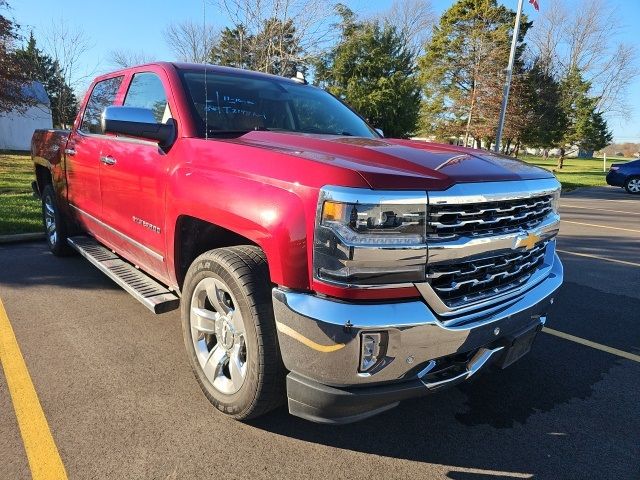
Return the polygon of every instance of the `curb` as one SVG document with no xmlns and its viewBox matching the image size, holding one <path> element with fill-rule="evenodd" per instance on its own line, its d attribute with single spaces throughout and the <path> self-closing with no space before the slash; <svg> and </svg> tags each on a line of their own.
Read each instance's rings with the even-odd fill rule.
<svg viewBox="0 0 640 480">
<path fill-rule="evenodd" d="M 27 233 L 8 235 L 0 235 L 0 244 L 10 244 L 15 243 L 36 241 L 41 240 L 45 238 L 44 232 L 39 232 L 37 233 Z"/>
</svg>

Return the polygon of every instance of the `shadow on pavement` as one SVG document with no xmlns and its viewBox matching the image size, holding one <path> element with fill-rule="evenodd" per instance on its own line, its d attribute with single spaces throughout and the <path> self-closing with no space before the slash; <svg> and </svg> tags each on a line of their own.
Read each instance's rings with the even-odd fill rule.
<svg viewBox="0 0 640 480">
<path fill-rule="evenodd" d="M 46 243 L 42 241 L 0 246 L 0 286 L 9 285 L 13 287 L 23 287 L 48 285 L 79 289 L 104 289 L 111 290 L 120 288 L 86 260 L 78 255 L 60 258 L 55 256 L 49 252 Z"/>
<path fill-rule="evenodd" d="M 508 472 L 532 473 L 537 478 L 633 478 L 634 450 L 638 451 L 637 443 L 640 426 L 637 415 L 629 419 L 630 407 L 617 405 L 640 397 L 640 366 L 606 353 L 541 333 L 530 354 L 506 370 L 493 370 L 481 376 L 474 382 L 446 392 L 402 403 L 398 408 L 359 423 L 343 426 L 329 426 L 314 424 L 289 416 L 284 408 L 251 423 L 256 427 L 289 437 L 343 449 L 415 461 L 496 471 L 501 475 L 489 475 L 452 471 L 449 478 L 465 479 L 486 478 L 512 478 Z M 576 329 L 589 336 L 590 328 L 583 325 L 585 319 L 619 319 L 620 334 L 603 335 L 599 328 L 593 329 L 592 341 L 616 343 L 618 348 L 637 349 L 640 332 L 640 324 L 629 314 L 640 311 L 640 301 L 626 297 L 618 298 L 569 282 L 560 292 L 551 317 L 551 328 L 575 334 Z M 598 384 L 616 382 L 609 376 L 626 375 L 632 378 L 613 389 Z M 607 446 L 613 441 L 629 454 L 618 454 Z"/>
</svg>

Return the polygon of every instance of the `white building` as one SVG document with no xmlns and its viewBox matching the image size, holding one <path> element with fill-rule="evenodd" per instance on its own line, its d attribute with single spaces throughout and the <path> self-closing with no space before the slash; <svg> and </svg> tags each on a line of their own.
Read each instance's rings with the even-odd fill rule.
<svg viewBox="0 0 640 480">
<path fill-rule="evenodd" d="M 33 82 L 23 88 L 23 93 L 37 102 L 34 106 L 27 107 L 25 111 L 16 110 L 6 113 L 0 114 L 0 150 L 30 150 L 30 145 L 33 132 L 37 129 L 52 129 L 52 118 L 49 99 L 42 84 L 38 82 Z"/>
</svg>

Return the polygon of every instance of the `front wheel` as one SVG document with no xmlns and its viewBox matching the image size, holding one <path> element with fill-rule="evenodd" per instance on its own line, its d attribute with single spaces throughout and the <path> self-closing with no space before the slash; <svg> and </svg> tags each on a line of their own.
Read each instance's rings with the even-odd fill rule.
<svg viewBox="0 0 640 480">
<path fill-rule="evenodd" d="M 197 258 L 188 270 L 183 288 L 181 312 L 184 341 L 192 368 L 202 390 L 213 405 L 222 412 L 236 419 L 245 420 L 259 416 L 280 405 L 284 398 L 284 369 L 279 352 L 271 299 L 270 282 L 266 260 L 262 251 L 255 246 L 239 246 L 208 251 Z"/>
<path fill-rule="evenodd" d="M 50 250 L 54 255 L 61 256 L 71 255 L 73 251 L 67 242 L 67 227 L 63 219 L 59 210 L 55 192 L 52 185 L 48 184 L 44 188 L 41 195 L 42 203 L 42 212 L 43 224 L 48 245 Z"/>
<path fill-rule="evenodd" d="M 635 194 L 640 194 L 640 177 L 632 177 L 628 179 L 627 179 L 624 187 L 628 193 Z"/>
</svg>

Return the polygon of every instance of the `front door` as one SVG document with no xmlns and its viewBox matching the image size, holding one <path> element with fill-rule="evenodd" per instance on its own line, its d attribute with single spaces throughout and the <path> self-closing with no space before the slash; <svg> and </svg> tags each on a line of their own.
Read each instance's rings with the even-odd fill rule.
<svg viewBox="0 0 640 480">
<path fill-rule="evenodd" d="M 81 122 L 73 130 L 65 148 L 67 181 L 68 185 L 68 201 L 88 231 L 98 237 L 103 233 L 104 227 L 101 222 L 102 212 L 100 180 L 100 155 L 104 137 L 101 128 L 101 115 L 103 110 L 114 103 L 124 77 L 120 76 L 99 81 L 95 84 L 87 101 Z"/>
<path fill-rule="evenodd" d="M 101 149 L 100 180 L 103 214 L 104 220 L 118 232 L 111 236 L 108 243 L 112 244 L 118 252 L 140 267 L 161 279 L 167 279 L 167 271 L 165 263 L 165 193 L 169 154 L 161 149 L 156 142 L 120 136 L 107 136 Z M 123 102 L 124 106 L 147 108 L 151 109 L 159 123 L 165 123 L 172 118 L 170 108 L 161 78 L 163 72 L 140 71 L 134 74 Z"/>
</svg>

